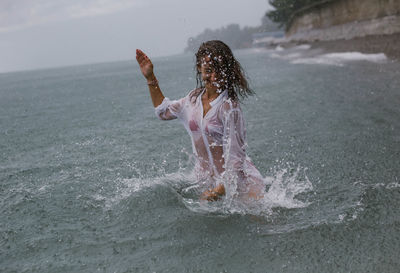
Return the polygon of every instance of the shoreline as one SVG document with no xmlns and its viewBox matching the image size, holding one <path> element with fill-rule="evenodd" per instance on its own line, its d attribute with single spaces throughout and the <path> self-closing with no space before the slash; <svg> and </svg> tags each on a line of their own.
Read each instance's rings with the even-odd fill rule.
<svg viewBox="0 0 400 273">
<path fill-rule="evenodd" d="M 272 44 L 266 47 L 276 46 L 280 46 L 286 49 L 292 48 L 292 47 L 304 44 L 309 44 L 311 47 L 311 49 L 322 49 L 325 53 L 344 52 L 358 52 L 368 54 L 384 53 L 388 59 L 398 61 L 400 61 L 400 32 L 395 34 L 383 35 L 371 35 L 363 37 L 358 37 L 350 39 L 344 39 L 321 41 L 308 41 L 304 40 L 300 41 L 284 41 Z"/>
</svg>

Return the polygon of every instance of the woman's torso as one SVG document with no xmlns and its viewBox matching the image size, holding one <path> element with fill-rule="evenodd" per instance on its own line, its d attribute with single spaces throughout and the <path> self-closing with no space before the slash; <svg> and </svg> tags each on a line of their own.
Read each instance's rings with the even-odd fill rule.
<svg viewBox="0 0 400 273">
<path fill-rule="evenodd" d="M 210 103 L 210 107 L 205 114 L 202 101 L 202 95 L 204 94 L 204 90 L 195 90 L 193 96 L 188 99 L 185 104 L 181 119 L 192 140 L 193 151 L 197 157 L 197 165 L 203 171 L 212 176 L 220 175 L 224 170 L 223 147 L 223 136 L 224 132 L 222 107 L 224 103 L 228 103 L 227 91 L 225 91 Z"/>
</svg>

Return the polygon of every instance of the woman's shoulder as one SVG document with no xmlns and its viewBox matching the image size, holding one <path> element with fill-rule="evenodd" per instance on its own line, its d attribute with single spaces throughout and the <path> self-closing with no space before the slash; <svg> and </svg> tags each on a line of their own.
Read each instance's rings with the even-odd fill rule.
<svg viewBox="0 0 400 273">
<path fill-rule="evenodd" d="M 241 110 L 240 108 L 240 104 L 238 100 L 235 100 L 229 97 L 225 97 L 221 105 L 221 109 L 225 112 L 229 112 L 233 110 Z"/>
<path fill-rule="evenodd" d="M 235 113 L 241 115 L 241 110 L 239 101 L 231 99 L 232 98 L 226 97 L 222 102 L 220 105 L 220 107 L 218 112 L 219 119 L 223 121 L 227 119 L 232 113 Z"/>
<path fill-rule="evenodd" d="M 188 94 L 188 96 L 195 95 L 199 95 L 203 89 L 201 88 L 197 88 L 190 90 Z"/>
<path fill-rule="evenodd" d="M 193 104 L 195 102 L 197 98 L 203 90 L 202 88 L 196 88 L 192 90 L 187 94 L 187 96 L 185 97 L 189 98 L 189 102 L 190 100 Z"/>
</svg>

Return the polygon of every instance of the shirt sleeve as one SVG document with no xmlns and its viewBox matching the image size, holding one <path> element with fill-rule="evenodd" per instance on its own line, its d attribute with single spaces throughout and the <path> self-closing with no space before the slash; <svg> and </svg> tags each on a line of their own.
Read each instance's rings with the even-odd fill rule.
<svg viewBox="0 0 400 273">
<path fill-rule="evenodd" d="M 165 97 L 161 104 L 156 107 L 155 109 L 155 113 L 158 118 L 162 120 L 170 120 L 174 119 L 179 118 L 182 112 L 186 97 L 176 100 L 171 101 L 169 98 Z"/>
<path fill-rule="evenodd" d="M 245 145 L 246 147 L 246 133 L 242 111 L 239 107 L 231 109 L 226 113 L 224 122 L 223 145 L 223 152 L 225 164 L 225 171 L 231 171 L 243 173 L 244 171 L 244 162 L 246 158 Z"/>
</svg>

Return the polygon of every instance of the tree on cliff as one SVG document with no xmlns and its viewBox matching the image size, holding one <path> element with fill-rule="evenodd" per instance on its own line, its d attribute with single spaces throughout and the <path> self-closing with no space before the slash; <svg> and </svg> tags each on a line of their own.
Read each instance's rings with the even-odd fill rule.
<svg viewBox="0 0 400 273">
<path fill-rule="evenodd" d="M 327 2 L 330 0 L 269 0 L 270 5 L 274 7 L 274 10 L 266 12 L 266 15 L 273 21 L 278 23 L 282 26 L 286 26 L 287 27 L 291 20 L 294 14 L 307 7 L 315 5 L 323 2 Z"/>
</svg>

